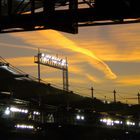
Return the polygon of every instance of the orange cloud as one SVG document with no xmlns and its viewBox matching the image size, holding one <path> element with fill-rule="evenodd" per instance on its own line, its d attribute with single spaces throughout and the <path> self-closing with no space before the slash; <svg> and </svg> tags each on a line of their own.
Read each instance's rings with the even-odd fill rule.
<svg viewBox="0 0 140 140">
<path fill-rule="evenodd" d="M 51 30 L 47 31 L 49 32 L 42 32 L 41 31 L 42 35 L 46 36 L 44 35 L 48 34 L 50 35 L 46 37 L 53 42 L 55 42 L 57 45 L 67 49 L 69 49 L 75 52 L 80 53 L 89 57 L 92 58 L 93 62 L 95 67 L 104 72 L 107 77 L 111 79 L 116 79 L 117 77 L 111 70 L 106 63 L 105 63 L 100 59 L 97 57 L 96 57 L 94 53 L 88 49 L 82 48 L 77 45 L 72 41 L 67 38 L 58 32 Z M 53 39 L 56 38 L 58 39 Z"/>
<path fill-rule="evenodd" d="M 119 86 L 140 86 L 140 76 L 138 75 L 135 75 L 131 76 L 123 76 L 117 79 L 116 82 Z"/>
<path fill-rule="evenodd" d="M 14 44 L 4 43 L 0 42 L 0 46 L 11 48 L 24 49 L 37 50 L 37 48 L 23 45 L 18 45 Z"/>
<path fill-rule="evenodd" d="M 28 34 L 24 33 L 20 33 L 19 32 L 18 37 L 23 38 L 25 42 L 35 47 L 34 48 L 34 49 L 38 47 L 43 48 L 41 47 L 46 48 L 47 52 L 48 51 L 52 48 L 50 46 L 49 48 L 49 43 L 57 52 L 58 48 L 60 51 L 63 47 L 63 52 L 64 50 L 68 51 L 68 49 L 72 51 L 74 53 L 78 53 L 82 55 L 84 55 L 91 58 L 93 67 L 95 67 L 104 73 L 107 77 L 107 78 L 112 79 L 116 79 L 117 77 L 112 71 L 106 63 L 101 60 L 103 59 L 98 58 L 92 51 L 87 48 L 79 47 L 76 43 L 65 37 L 65 36 L 58 32 L 53 30 L 48 30 L 46 31 L 37 31 L 38 35 L 34 34 L 31 32 Z M 54 46 L 56 47 L 53 47 Z"/>
<path fill-rule="evenodd" d="M 94 52 L 94 54 L 100 58 L 104 61 L 108 61 L 115 62 L 113 61 L 122 62 L 133 62 L 140 61 L 140 46 L 139 48 L 140 39 L 138 42 L 136 38 L 134 37 L 139 38 L 136 36 L 130 36 L 132 37 L 128 37 L 128 41 L 126 38 L 125 41 L 121 44 L 116 44 L 120 41 L 119 40 L 116 36 L 116 39 L 117 41 L 113 43 L 107 42 L 101 39 L 96 39 L 96 41 L 90 40 L 88 41 L 90 42 L 85 41 L 87 42 L 81 41 L 77 42 L 78 46 L 80 46 L 84 48 L 90 48 L 90 50 Z M 120 46 L 124 44 L 124 46 Z M 114 36 L 113 40 L 115 38 Z M 121 34 L 120 37 L 121 39 Z M 134 41 L 129 41 L 132 40 Z M 130 38 L 132 39 L 129 39 Z"/>
<path fill-rule="evenodd" d="M 20 67 L 20 66 L 24 67 L 31 66 L 35 66 L 36 64 L 34 62 L 34 58 L 32 57 L 19 57 L 15 58 L 8 58 L 6 59 L 7 61 L 8 62 L 17 67 L 17 66 Z"/>
<path fill-rule="evenodd" d="M 92 75 L 88 74 L 86 74 L 86 77 L 91 81 L 96 83 L 100 83 L 100 80 L 96 77 Z"/>
<path fill-rule="evenodd" d="M 84 72 L 80 67 L 76 66 L 73 66 L 69 67 L 69 72 L 71 73 L 82 74 Z"/>
</svg>

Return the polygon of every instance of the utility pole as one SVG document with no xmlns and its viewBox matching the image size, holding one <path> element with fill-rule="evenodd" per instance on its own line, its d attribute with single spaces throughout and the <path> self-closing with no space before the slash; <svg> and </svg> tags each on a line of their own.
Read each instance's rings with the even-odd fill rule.
<svg viewBox="0 0 140 140">
<path fill-rule="evenodd" d="M 94 99 L 94 95 L 93 90 L 94 90 L 92 86 L 91 89 L 91 98 Z"/>
<path fill-rule="evenodd" d="M 116 103 L 116 91 L 115 90 L 113 91 L 114 95 L 114 103 Z"/>
<path fill-rule="evenodd" d="M 105 97 L 104 102 L 107 103 L 106 96 L 103 97 Z"/>
<path fill-rule="evenodd" d="M 140 93 L 138 93 L 137 97 L 138 95 L 138 103 L 140 106 Z"/>
<path fill-rule="evenodd" d="M 40 49 L 38 47 L 38 56 L 37 54 L 38 60 L 38 80 L 40 83 L 41 78 L 40 80 Z"/>
</svg>

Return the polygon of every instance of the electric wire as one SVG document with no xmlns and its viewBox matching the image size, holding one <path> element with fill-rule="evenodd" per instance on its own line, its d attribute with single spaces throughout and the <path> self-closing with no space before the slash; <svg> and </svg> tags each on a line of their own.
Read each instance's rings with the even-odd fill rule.
<svg viewBox="0 0 140 140">
<path fill-rule="evenodd" d="M 83 87 L 85 86 L 73 85 L 69 85 L 69 87 L 75 90 L 74 93 L 84 96 L 89 97 L 91 97 L 91 93 L 89 92 L 91 89 L 92 88 Z M 113 89 L 112 91 L 110 90 L 94 88 L 94 97 L 95 95 L 99 98 L 101 98 L 105 100 L 110 99 L 108 100 L 113 100 L 113 98 L 109 97 L 108 94 L 113 93 Z M 27 73 L 12 65 L 7 62 L 4 58 L 0 56 L 0 61 L 3 63 L 5 63 L 9 65 L 9 67 L 16 71 L 17 73 L 21 74 L 28 75 Z M 117 91 L 116 94 L 119 98 L 119 100 L 125 100 L 138 99 L 135 97 L 123 97 L 122 94 L 126 94 L 128 92 Z M 46 81 L 41 79 L 41 82 L 46 84 L 50 84 L 55 87 L 60 89 L 63 90 L 62 85 L 62 84 L 57 82 L 53 83 L 52 81 Z M 33 76 L 29 75 L 28 78 L 32 80 L 38 81 L 38 78 L 37 78 Z M 106 94 L 104 93 L 102 92 L 106 92 Z"/>
</svg>

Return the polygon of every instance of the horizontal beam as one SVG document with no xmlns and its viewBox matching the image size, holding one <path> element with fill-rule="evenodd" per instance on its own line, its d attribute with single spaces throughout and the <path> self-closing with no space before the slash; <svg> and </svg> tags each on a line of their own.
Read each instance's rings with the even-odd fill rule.
<svg viewBox="0 0 140 140">
<path fill-rule="evenodd" d="M 121 15 L 119 11 L 119 13 L 114 13 L 110 14 L 110 15 L 103 11 L 100 12 L 93 8 L 86 8 L 82 9 L 79 9 L 74 13 L 69 10 L 62 10 L 54 11 L 52 15 L 51 16 L 46 13 L 43 12 L 31 14 L 16 15 L 6 16 L 1 16 L 0 20 L 0 24 L 1 32 L 6 32 L 7 29 L 18 28 L 22 28 L 17 30 L 26 31 L 28 30 L 49 29 L 49 28 L 54 29 L 64 31 L 71 33 L 77 33 L 78 23 L 82 23 L 94 21 L 117 20 L 127 19 L 131 19 L 140 18 L 140 13 L 138 14 L 133 13 L 125 14 Z M 74 21 L 73 18 L 73 14 L 75 14 Z"/>
</svg>

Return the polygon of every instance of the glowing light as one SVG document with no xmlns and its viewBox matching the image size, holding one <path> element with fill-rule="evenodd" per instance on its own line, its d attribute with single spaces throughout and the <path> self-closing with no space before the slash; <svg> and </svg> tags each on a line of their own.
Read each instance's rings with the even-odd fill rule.
<svg viewBox="0 0 140 140">
<path fill-rule="evenodd" d="M 135 122 L 127 121 L 126 120 L 126 125 L 131 126 L 135 126 Z"/>
<path fill-rule="evenodd" d="M 107 119 L 107 120 L 106 124 L 109 125 L 114 125 L 113 121 L 111 119 Z"/>
<path fill-rule="evenodd" d="M 118 124 L 122 124 L 123 122 L 118 120 L 114 120 L 110 118 L 103 118 L 99 120 L 101 121 L 99 122 L 105 123 L 107 125 L 114 126 L 112 125 Z"/>
<path fill-rule="evenodd" d="M 34 111 L 33 114 L 36 115 L 40 115 L 40 112 L 36 111 Z"/>
<path fill-rule="evenodd" d="M 86 118 L 83 116 L 81 116 L 81 120 L 84 120 Z"/>
<path fill-rule="evenodd" d="M 28 112 L 28 110 L 26 109 L 20 109 L 15 107 L 11 107 L 10 110 L 12 112 L 19 112 L 27 114 Z"/>
<path fill-rule="evenodd" d="M 78 120 L 80 120 L 80 115 L 77 115 L 76 118 Z"/>
<path fill-rule="evenodd" d="M 118 120 L 115 120 L 114 122 L 115 124 L 119 124 L 122 123 Z"/>
<path fill-rule="evenodd" d="M 4 115 L 10 115 L 10 112 L 9 107 L 7 107 L 4 113 L 6 114 Z"/>
<path fill-rule="evenodd" d="M 124 133 L 129 134 L 129 132 L 127 131 Z"/>
<path fill-rule="evenodd" d="M 83 120 L 81 121 L 85 120 L 85 117 L 82 115 L 77 115 L 76 118 L 78 120 Z"/>
<path fill-rule="evenodd" d="M 32 125 L 20 124 L 15 125 L 16 128 L 23 129 L 34 129 L 34 126 Z"/>
<path fill-rule="evenodd" d="M 66 59 L 59 58 L 55 56 L 52 56 L 47 54 L 41 53 L 40 56 L 39 60 L 41 63 L 53 65 L 57 65 L 62 67 L 66 67 L 67 66 L 67 62 Z"/>
</svg>

